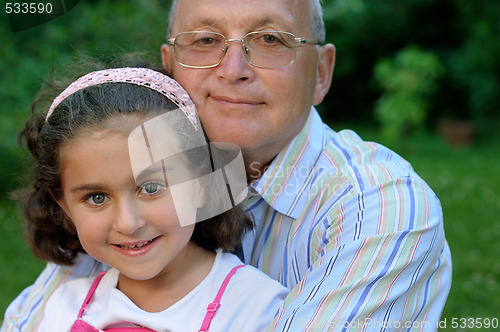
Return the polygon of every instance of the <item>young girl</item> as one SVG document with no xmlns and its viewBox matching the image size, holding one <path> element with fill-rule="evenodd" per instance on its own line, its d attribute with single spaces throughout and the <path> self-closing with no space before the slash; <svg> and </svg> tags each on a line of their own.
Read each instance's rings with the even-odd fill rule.
<svg viewBox="0 0 500 332">
<path fill-rule="evenodd" d="M 34 113 L 28 121 L 22 134 L 36 162 L 34 183 L 22 196 L 23 208 L 27 220 L 29 245 L 39 258 L 57 263 L 71 265 L 87 254 L 112 268 L 94 279 L 84 278 L 66 282 L 56 290 L 48 300 L 39 331 L 209 331 L 263 331 L 272 320 L 288 290 L 253 267 L 243 266 L 238 257 L 230 253 L 238 246 L 242 234 L 253 226 L 240 209 L 231 207 L 241 201 L 242 167 L 241 155 L 223 145 L 207 144 L 193 105 L 186 92 L 172 79 L 158 72 L 143 68 L 119 68 L 93 72 L 76 80 L 54 100 L 48 112 Z"/>
</svg>

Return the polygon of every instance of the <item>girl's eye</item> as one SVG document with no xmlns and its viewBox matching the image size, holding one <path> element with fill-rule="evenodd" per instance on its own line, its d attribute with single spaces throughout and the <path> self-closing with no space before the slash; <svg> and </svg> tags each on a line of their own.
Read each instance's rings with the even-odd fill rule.
<svg viewBox="0 0 500 332">
<path fill-rule="evenodd" d="M 152 195 L 156 194 L 161 191 L 164 187 L 162 184 L 155 182 L 151 182 L 147 183 L 140 188 L 140 194 Z"/>
<path fill-rule="evenodd" d="M 108 199 L 108 197 L 104 194 L 100 193 L 96 193 L 91 195 L 86 198 L 86 202 L 90 204 L 90 205 L 99 206 L 105 203 Z"/>
</svg>

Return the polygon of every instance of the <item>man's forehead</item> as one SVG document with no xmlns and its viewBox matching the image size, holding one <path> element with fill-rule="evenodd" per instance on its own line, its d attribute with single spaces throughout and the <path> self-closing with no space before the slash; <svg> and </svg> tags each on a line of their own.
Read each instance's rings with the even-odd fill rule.
<svg viewBox="0 0 500 332">
<path fill-rule="evenodd" d="M 271 2 L 265 0 L 179 0 L 174 15 L 174 24 L 176 33 L 183 31 L 195 29 L 200 26 L 207 27 L 212 27 L 220 29 L 255 29 L 261 26 L 271 25 L 275 25 L 282 29 L 292 30 L 296 30 L 298 26 L 304 26 L 304 19 L 309 20 L 310 15 L 307 14 L 310 8 L 308 0 L 275 0 Z"/>
</svg>

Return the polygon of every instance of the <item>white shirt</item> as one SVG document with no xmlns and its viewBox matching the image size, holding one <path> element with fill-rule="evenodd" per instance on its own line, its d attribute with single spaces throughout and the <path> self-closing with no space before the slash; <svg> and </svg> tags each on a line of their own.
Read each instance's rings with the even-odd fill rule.
<svg viewBox="0 0 500 332">
<path fill-rule="evenodd" d="M 83 316 L 84 320 L 97 328 L 106 328 L 122 322 L 131 322 L 157 331 L 186 332 L 199 330 L 206 312 L 207 305 L 213 301 L 225 277 L 233 267 L 242 264 L 237 256 L 218 250 L 214 265 L 205 279 L 194 289 L 182 299 L 162 312 L 150 313 L 139 308 L 116 287 L 118 281 L 119 271 L 113 268 L 107 272 L 99 284 L 92 299 Z M 254 267 L 246 266 L 237 271 L 230 281 L 220 301 L 221 305 L 212 321 L 210 328 L 210 332 L 245 331 L 262 332 L 273 319 L 289 290 Z M 82 278 L 65 283 L 55 291 L 48 301 L 39 331 L 69 331 L 92 284 L 94 278 Z"/>
</svg>

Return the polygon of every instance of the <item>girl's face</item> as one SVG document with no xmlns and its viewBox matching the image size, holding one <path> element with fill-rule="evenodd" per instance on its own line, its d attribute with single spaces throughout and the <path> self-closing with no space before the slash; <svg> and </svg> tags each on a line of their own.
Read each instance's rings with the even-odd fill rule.
<svg viewBox="0 0 500 332">
<path fill-rule="evenodd" d="M 73 139 L 62 148 L 60 155 L 63 196 L 59 203 L 76 227 L 81 244 L 88 254 L 100 261 L 116 268 L 127 277 L 136 280 L 149 280 L 183 266 L 195 245 L 190 240 L 195 225 L 180 227 L 171 194 L 162 172 L 149 172 L 137 182 L 132 173 L 127 136 L 112 132 L 102 132 L 98 131 L 84 137 L 80 136 Z M 196 198 L 203 190 L 194 184 L 185 193 L 185 206 L 196 210 Z M 173 166 L 182 168 L 178 172 L 188 172 L 189 168 L 187 164 Z"/>
</svg>

